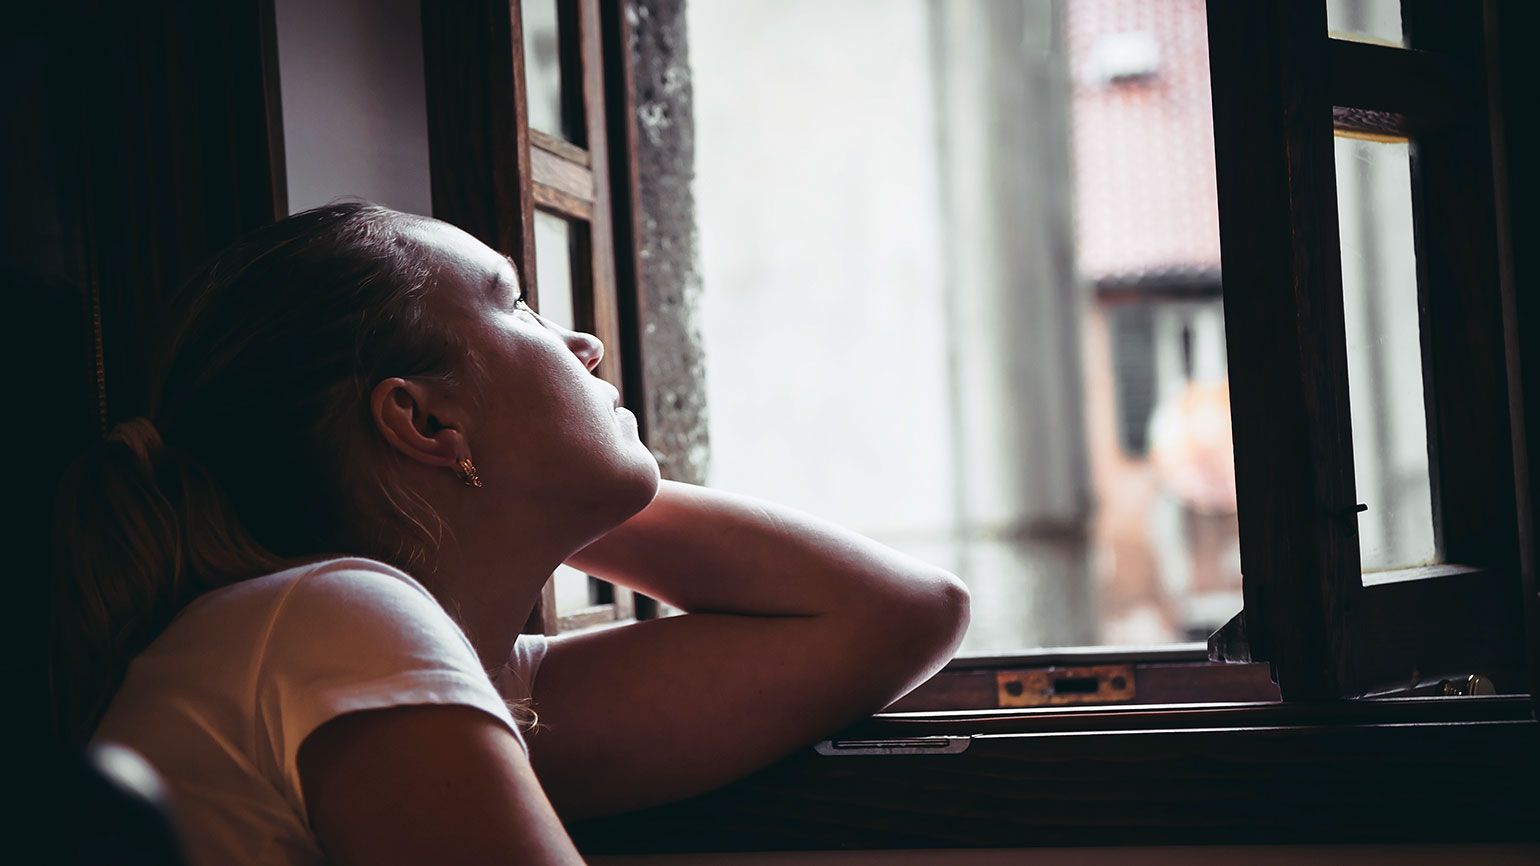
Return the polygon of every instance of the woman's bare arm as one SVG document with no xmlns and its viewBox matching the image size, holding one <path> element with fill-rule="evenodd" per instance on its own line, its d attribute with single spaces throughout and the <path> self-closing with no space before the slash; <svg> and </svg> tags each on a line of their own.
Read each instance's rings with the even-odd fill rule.
<svg viewBox="0 0 1540 866">
<path fill-rule="evenodd" d="M 599 631 L 555 636 L 534 684 L 535 705 L 545 726 L 531 736 L 532 763 L 558 813 L 566 820 L 671 802 L 730 782 L 889 704 L 937 671 L 954 654 L 968 623 L 968 593 L 959 580 L 943 571 L 804 513 L 737 495 L 666 481 L 653 504 L 567 562 L 666 601 L 688 613 Z"/>
<path fill-rule="evenodd" d="M 349 714 L 327 722 L 305 739 L 298 756 L 300 778 L 312 829 L 331 864 L 538 864 L 542 866 L 579 866 L 583 861 L 565 831 L 511 731 L 482 711 L 459 705 L 402 706 Z"/>
<path fill-rule="evenodd" d="M 566 564 L 664 601 L 684 611 L 766 616 L 815 615 L 861 608 L 876 602 L 928 605 L 940 599 L 968 594 L 959 580 L 947 572 L 807 513 L 744 495 L 664 479 L 652 504 L 568 559 Z M 954 611 L 939 610 L 937 615 L 950 616 Z"/>
</svg>

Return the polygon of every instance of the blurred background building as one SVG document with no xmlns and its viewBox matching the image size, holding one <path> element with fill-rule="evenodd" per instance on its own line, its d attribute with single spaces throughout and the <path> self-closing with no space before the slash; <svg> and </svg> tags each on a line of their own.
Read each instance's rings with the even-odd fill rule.
<svg viewBox="0 0 1540 866">
<path fill-rule="evenodd" d="M 713 484 L 795 504 L 960 574 L 975 592 L 975 617 L 965 651 L 1181 640 L 1219 624 L 1239 607 L 1217 271 L 1218 251 L 1202 3 L 1033 2 L 993 3 L 872 0 L 846 3 L 733 2 L 690 6 L 698 146 L 697 173 Z"/>
<path fill-rule="evenodd" d="M 697 140 L 696 175 L 710 428 L 710 484 L 796 505 L 961 575 L 975 593 L 974 622 L 963 651 L 1008 651 L 1047 646 L 1201 641 L 1242 607 L 1203 0 L 1027 0 L 978 4 L 972 0 L 736 0 L 689 5 Z M 1394 189 L 1407 199 L 1406 144 L 1342 141 L 1344 249 L 1357 258 L 1344 272 L 1354 369 L 1354 425 L 1392 434 L 1360 455 L 1366 568 L 1432 558 L 1427 492 L 1426 443 L 1407 432 L 1422 429 L 1416 316 L 1377 295 L 1412 287 L 1408 199 L 1404 237 L 1384 228 Z M 1333 14 L 1366 21 L 1378 4 L 1341 2 Z"/>
</svg>

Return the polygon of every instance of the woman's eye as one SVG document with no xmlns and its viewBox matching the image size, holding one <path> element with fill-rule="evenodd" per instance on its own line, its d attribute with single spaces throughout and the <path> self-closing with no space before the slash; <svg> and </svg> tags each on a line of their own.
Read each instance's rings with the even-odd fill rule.
<svg viewBox="0 0 1540 866">
<path fill-rule="evenodd" d="M 543 325 L 545 324 L 544 320 L 540 317 L 536 311 L 530 306 L 526 297 L 521 297 L 515 301 L 515 309 L 521 309 L 527 313 L 537 322 Z"/>
</svg>

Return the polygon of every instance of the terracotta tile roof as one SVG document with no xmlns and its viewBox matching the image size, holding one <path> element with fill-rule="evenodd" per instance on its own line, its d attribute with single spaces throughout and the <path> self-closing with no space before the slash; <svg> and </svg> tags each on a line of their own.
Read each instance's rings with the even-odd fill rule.
<svg viewBox="0 0 1540 866">
<path fill-rule="evenodd" d="M 1067 4 L 1066 27 L 1073 85 L 1071 106 L 1078 267 L 1089 280 L 1167 270 L 1213 270 L 1218 268 L 1219 248 L 1204 0 L 1074 0 Z M 1149 60 L 1154 47 L 1154 74 L 1144 77 L 1106 80 L 1107 59 L 1124 60 L 1123 70 Z"/>
</svg>

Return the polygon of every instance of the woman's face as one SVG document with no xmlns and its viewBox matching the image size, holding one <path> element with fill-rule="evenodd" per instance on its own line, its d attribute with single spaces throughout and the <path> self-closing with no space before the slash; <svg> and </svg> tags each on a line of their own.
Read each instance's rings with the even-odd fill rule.
<svg viewBox="0 0 1540 866">
<path fill-rule="evenodd" d="M 656 459 L 639 439 L 635 416 L 619 406 L 616 388 L 592 374 L 605 348 L 594 335 L 571 331 L 535 314 L 523 300 L 523 289 L 507 259 L 458 228 L 436 220 L 420 220 L 405 231 L 433 256 L 439 286 L 430 302 L 481 356 L 487 376 L 484 408 L 466 419 L 463 430 L 486 497 L 538 503 L 550 513 L 619 521 L 645 506 L 657 492 L 660 474 Z"/>
</svg>

